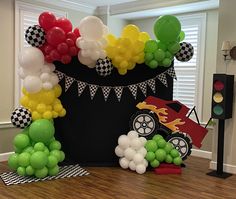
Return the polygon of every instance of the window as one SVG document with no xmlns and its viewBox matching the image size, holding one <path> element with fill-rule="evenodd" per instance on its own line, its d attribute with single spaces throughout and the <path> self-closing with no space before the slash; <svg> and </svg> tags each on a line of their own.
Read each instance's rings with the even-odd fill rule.
<svg viewBox="0 0 236 199">
<path fill-rule="evenodd" d="M 197 14 L 195 15 L 190 15 L 182 16 L 178 17 L 181 23 L 182 29 L 185 33 L 185 37 L 184 41 L 191 43 L 194 48 L 194 55 L 192 59 L 188 62 L 180 62 L 175 59 L 174 65 L 177 78 L 177 81 L 174 81 L 173 92 L 173 99 L 179 101 L 187 106 L 187 107 L 192 108 L 196 106 L 197 113 L 200 119 L 202 118 L 202 101 L 203 91 L 202 93 L 203 87 L 203 75 L 204 67 L 203 69 L 204 57 L 205 41 L 206 19 L 206 14 Z"/>
<path fill-rule="evenodd" d="M 22 82 L 18 75 L 19 64 L 18 61 L 19 52 L 25 47 L 29 46 L 27 42 L 25 40 L 24 35 L 26 30 L 29 26 L 38 24 L 38 18 L 41 13 L 46 11 L 53 12 L 55 16 L 60 17 L 65 16 L 66 18 L 67 14 L 66 12 L 53 9 L 50 9 L 46 7 L 43 7 L 33 4 L 24 3 L 20 1 L 16 1 L 15 4 L 15 95 L 14 104 L 16 108 L 17 106 L 18 108 L 21 95 Z"/>
</svg>

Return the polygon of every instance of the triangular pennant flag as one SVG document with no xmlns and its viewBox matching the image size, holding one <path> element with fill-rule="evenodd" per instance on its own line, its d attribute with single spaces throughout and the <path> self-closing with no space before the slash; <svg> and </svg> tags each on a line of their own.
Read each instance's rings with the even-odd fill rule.
<svg viewBox="0 0 236 199">
<path fill-rule="evenodd" d="M 95 95 L 98 88 L 98 85 L 89 85 L 89 88 L 91 100 L 93 99 Z"/>
<path fill-rule="evenodd" d="M 137 85 L 129 85 L 128 87 L 134 98 L 136 99 L 137 95 Z"/>
<path fill-rule="evenodd" d="M 151 79 L 147 81 L 148 86 L 150 87 L 154 94 L 156 91 L 155 79 Z"/>
<path fill-rule="evenodd" d="M 65 93 L 67 91 L 74 81 L 75 79 L 71 77 L 66 76 L 65 79 Z"/>
<path fill-rule="evenodd" d="M 107 99 L 110 93 L 111 89 L 111 87 L 102 87 L 102 91 L 104 96 L 104 100 L 107 101 Z"/>
<path fill-rule="evenodd" d="M 64 74 L 62 72 L 58 71 L 54 71 L 58 77 L 59 81 L 60 81 L 64 78 Z"/>
<path fill-rule="evenodd" d="M 115 87 L 114 90 L 118 100 L 119 102 L 121 99 L 121 98 L 123 91 L 123 87 Z"/>
<path fill-rule="evenodd" d="M 167 81 L 165 73 L 161 73 L 161 74 L 156 77 L 159 79 L 167 88 L 168 86 Z"/>
<path fill-rule="evenodd" d="M 140 89 L 146 98 L 147 92 L 147 83 L 146 82 L 142 82 L 138 84 L 138 85 Z"/>
<path fill-rule="evenodd" d="M 84 82 L 79 81 L 77 82 L 78 86 L 78 96 L 80 96 L 83 92 L 86 86 L 86 83 Z"/>
<path fill-rule="evenodd" d="M 174 68 L 175 67 L 172 67 L 168 69 L 167 72 L 171 77 L 177 80 L 176 74 Z"/>
</svg>

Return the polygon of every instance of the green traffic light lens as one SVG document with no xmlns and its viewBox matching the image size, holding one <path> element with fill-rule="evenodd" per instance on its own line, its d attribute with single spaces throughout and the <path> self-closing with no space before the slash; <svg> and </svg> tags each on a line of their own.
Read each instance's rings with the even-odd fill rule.
<svg viewBox="0 0 236 199">
<path fill-rule="evenodd" d="M 220 105 L 216 105 L 215 107 L 214 105 L 213 112 L 217 115 L 221 115 L 223 113 L 223 109 Z"/>
</svg>

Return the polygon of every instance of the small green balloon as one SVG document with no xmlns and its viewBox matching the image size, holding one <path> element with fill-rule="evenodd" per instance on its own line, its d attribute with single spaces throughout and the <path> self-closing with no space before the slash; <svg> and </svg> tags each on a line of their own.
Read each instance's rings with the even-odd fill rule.
<svg viewBox="0 0 236 199">
<path fill-rule="evenodd" d="M 165 58 L 162 62 L 162 65 L 165 67 L 169 67 L 171 64 L 171 60 L 169 58 Z"/>
<path fill-rule="evenodd" d="M 156 142 L 160 139 L 164 139 L 162 138 L 164 137 L 159 134 L 157 134 L 153 136 L 152 140 L 156 141 Z"/>
<path fill-rule="evenodd" d="M 41 168 L 43 169 L 39 169 L 35 170 L 35 176 L 38 178 L 43 178 L 47 176 L 48 174 L 48 169 L 45 167 Z"/>
<path fill-rule="evenodd" d="M 59 167 L 57 164 L 55 167 L 51 168 L 48 169 L 48 173 L 50 176 L 54 176 L 58 174 L 59 172 Z"/>
<path fill-rule="evenodd" d="M 164 53 L 167 49 L 167 45 L 163 42 L 159 41 L 158 46 L 158 48 L 164 51 Z"/>
<path fill-rule="evenodd" d="M 18 154 L 22 153 L 23 149 L 20 149 L 14 146 L 14 152 Z"/>
<path fill-rule="evenodd" d="M 58 163 L 58 161 L 56 157 L 52 155 L 49 155 L 48 157 L 48 161 L 47 166 L 48 168 L 52 168 L 56 166 Z"/>
<path fill-rule="evenodd" d="M 26 147 L 23 151 L 24 152 L 26 152 L 32 154 L 34 152 L 34 148 L 31 146 Z"/>
<path fill-rule="evenodd" d="M 173 55 L 168 51 L 166 51 L 165 54 L 165 58 L 168 58 L 172 60 L 173 59 Z"/>
<path fill-rule="evenodd" d="M 145 143 L 145 147 L 148 152 L 151 151 L 151 152 L 155 152 L 156 151 L 158 147 L 156 142 L 153 140 L 149 140 Z"/>
<path fill-rule="evenodd" d="M 46 146 L 44 150 L 43 152 L 44 152 L 46 156 L 49 156 L 50 153 L 48 148 Z"/>
<path fill-rule="evenodd" d="M 174 164 L 179 166 L 180 165 L 182 164 L 182 160 L 181 157 L 175 157 L 173 160 L 173 162 Z"/>
<path fill-rule="evenodd" d="M 173 54 L 173 55 L 177 53 L 180 49 L 180 44 L 178 42 L 175 42 L 171 43 L 168 47 L 169 52 Z"/>
<path fill-rule="evenodd" d="M 30 162 L 31 166 L 35 169 L 41 169 L 46 166 L 46 165 L 48 161 L 48 159 L 45 153 L 41 151 L 36 151 L 36 152 L 32 154 L 30 158 Z"/>
<path fill-rule="evenodd" d="M 185 35 L 184 31 L 181 31 L 179 35 L 179 42 L 183 41 L 185 39 Z"/>
<path fill-rule="evenodd" d="M 20 133 L 21 134 L 16 135 L 13 141 L 14 145 L 17 149 L 23 149 L 29 145 L 30 144 L 30 140 L 28 136 L 28 135 Z"/>
<path fill-rule="evenodd" d="M 166 141 L 164 139 L 161 139 L 157 140 L 158 149 L 159 148 L 165 148 L 166 144 Z"/>
<path fill-rule="evenodd" d="M 21 132 L 23 134 L 24 134 L 28 135 L 29 131 L 29 127 L 24 128 Z"/>
<path fill-rule="evenodd" d="M 164 161 L 166 157 L 166 153 L 164 149 L 157 149 L 156 153 L 155 151 L 156 158 L 159 162 L 163 162 Z"/>
<path fill-rule="evenodd" d="M 152 69 L 153 69 L 157 68 L 158 64 L 159 63 L 155 60 L 153 60 L 149 62 L 148 66 Z"/>
<path fill-rule="evenodd" d="M 160 164 L 160 162 L 156 159 L 154 160 L 151 162 L 150 161 L 150 165 L 154 168 L 158 167 Z"/>
<path fill-rule="evenodd" d="M 153 60 L 154 57 L 153 54 L 154 53 L 146 52 L 144 58 L 144 60 L 148 62 L 152 60 Z"/>
<path fill-rule="evenodd" d="M 19 154 L 18 159 L 18 164 L 23 167 L 25 167 L 29 165 L 30 163 L 30 155 L 31 157 L 30 153 L 26 152 L 22 152 L 24 153 Z"/>
<path fill-rule="evenodd" d="M 171 143 L 167 142 L 165 147 L 164 150 L 165 150 L 168 155 L 173 148 L 173 145 Z"/>
<path fill-rule="evenodd" d="M 45 146 L 44 143 L 41 142 L 37 142 L 34 146 L 34 150 L 37 151 L 44 151 L 45 150 Z"/>
<path fill-rule="evenodd" d="M 18 167 L 17 170 L 17 174 L 21 176 L 25 176 L 26 174 L 26 172 L 24 167 Z"/>
<path fill-rule="evenodd" d="M 19 155 L 15 153 L 11 155 L 10 156 L 8 159 L 8 164 L 11 170 L 12 169 L 14 171 L 16 171 L 19 165 L 18 164 L 18 157 Z"/>
<path fill-rule="evenodd" d="M 52 150 L 60 150 L 61 148 L 61 143 L 59 141 L 55 140 L 51 142 L 49 146 L 49 149 Z"/>
<path fill-rule="evenodd" d="M 26 175 L 30 176 L 33 175 L 34 175 L 35 170 L 34 169 L 31 165 L 30 165 L 26 167 Z"/>
<path fill-rule="evenodd" d="M 151 151 L 147 152 L 147 153 L 145 157 L 147 161 L 152 162 L 155 158 L 155 153 Z"/>
<path fill-rule="evenodd" d="M 170 154 L 167 154 L 165 160 L 165 162 L 170 163 L 174 162 L 173 161 L 173 159 Z"/>
<path fill-rule="evenodd" d="M 165 52 L 161 49 L 159 49 L 154 52 L 154 56 L 155 60 L 159 61 L 159 62 L 163 60 L 165 57 Z"/>
<path fill-rule="evenodd" d="M 59 150 L 52 150 L 50 153 L 50 155 L 52 155 L 56 157 L 58 161 L 59 162 L 61 158 L 61 154 Z"/>
<path fill-rule="evenodd" d="M 156 51 L 158 47 L 157 41 L 155 40 L 148 40 L 145 44 L 145 46 L 144 51 L 147 52 L 152 53 Z"/>
<path fill-rule="evenodd" d="M 64 161 L 65 157 L 65 153 L 62 151 L 60 151 L 60 161 L 58 162 L 60 162 Z"/>
<path fill-rule="evenodd" d="M 172 157 L 173 158 L 179 157 L 180 155 L 178 150 L 174 149 L 173 148 L 170 152 L 170 154 Z"/>
</svg>

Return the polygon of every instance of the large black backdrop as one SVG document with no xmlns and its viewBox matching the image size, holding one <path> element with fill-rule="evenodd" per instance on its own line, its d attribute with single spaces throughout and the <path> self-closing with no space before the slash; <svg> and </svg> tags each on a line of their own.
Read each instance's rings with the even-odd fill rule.
<svg viewBox="0 0 236 199">
<path fill-rule="evenodd" d="M 62 149 L 66 155 L 65 163 L 79 163 L 80 165 L 93 166 L 110 166 L 118 164 L 118 157 L 115 156 L 114 150 L 117 145 L 118 137 L 122 134 L 126 134 L 129 130 L 129 120 L 132 114 L 137 111 L 136 104 L 146 98 L 138 88 L 137 99 L 135 100 L 128 88 L 124 88 L 120 103 L 112 89 L 107 100 L 105 102 L 101 89 L 98 89 L 96 94 L 91 101 L 88 85 L 85 89 L 81 96 L 78 98 L 77 85 L 75 81 L 65 93 L 65 79 L 59 81 L 63 91 L 60 99 L 67 112 L 65 117 L 55 119 L 56 138 L 62 143 Z M 59 62 L 55 62 L 56 68 L 57 70 L 62 72 L 66 75 L 88 83 L 103 86 L 124 86 L 141 82 L 154 77 L 159 74 L 165 71 L 163 68 L 151 69 L 145 65 L 136 65 L 135 69 L 130 71 L 124 76 L 119 75 L 115 68 L 111 75 L 106 77 L 102 77 L 97 74 L 95 69 L 90 69 L 79 62 L 77 58 L 73 58 L 72 62 L 66 66 Z M 166 75 L 168 84 L 167 88 L 156 78 L 156 92 L 155 95 L 149 87 L 147 90 L 147 96 L 151 95 L 159 97 L 163 99 L 172 100 L 173 80 L 169 75 Z"/>
</svg>

